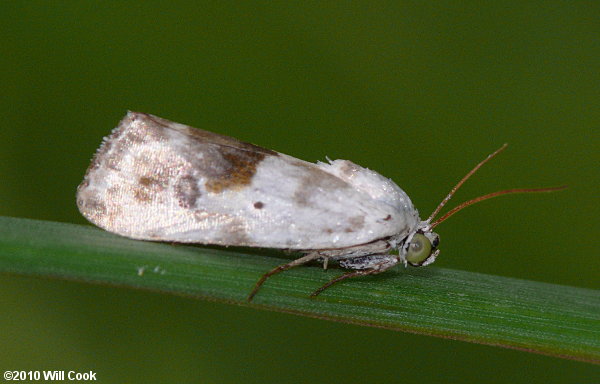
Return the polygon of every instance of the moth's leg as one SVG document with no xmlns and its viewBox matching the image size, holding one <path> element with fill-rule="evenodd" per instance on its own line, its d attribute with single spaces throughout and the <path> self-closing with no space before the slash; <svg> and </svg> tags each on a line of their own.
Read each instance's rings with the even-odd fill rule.
<svg viewBox="0 0 600 384">
<path fill-rule="evenodd" d="M 320 294 L 324 290 L 341 281 L 350 278 L 378 274 L 390 269 L 398 263 L 398 258 L 394 255 L 371 255 L 359 258 L 339 261 L 341 265 L 347 267 L 352 267 L 356 271 L 349 272 L 331 280 L 318 289 L 309 296 L 314 297 Z M 348 261 L 345 264 L 344 261 Z"/>
<path fill-rule="evenodd" d="M 292 268 L 306 263 L 321 257 L 317 252 L 313 252 L 283 265 L 281 265 L 264 274 L 255 285 L 253 289 L 246 300 L 251 301 L 257 293 L 260 288 L 265 282 L 268 278 L 275 274 L 288 270 Z"/>
<path fill-rule="evenodd" d="M 331 280 L 318 289 L 313 292 L 309 297 L 315 297 L 323 291 L 333 285 L 343 280 L 354 277 L 363 276 L 379 273 L 383 271 L 373 269 L 369 270 L 364 270 L 358 271 L 348 272 Z"/>
<path fill-rule="evenodd" d="M 323 269 L 326 270 L 327 270 L 328 266 L 329 258 L 328 256 L 323 256 Z"/>
</svg>

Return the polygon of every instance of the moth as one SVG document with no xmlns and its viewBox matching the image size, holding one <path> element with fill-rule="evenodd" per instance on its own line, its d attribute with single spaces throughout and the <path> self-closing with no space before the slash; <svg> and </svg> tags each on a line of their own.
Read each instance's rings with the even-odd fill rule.
<svg viewBox="0 0 600 384">
<path fill-rule="evenodd" d="M 331 259 L 350 271 L 330 281 L 311 294 L 315 296 L 333 284 L 352 277 L 378 274 L 398 265 L 425 266 L 434 262 L 439 253 L 439 237 L 432 229 L 461 209 L 479 201 L 508 193 L 545 192 L 564 188 L 513 189 L 495 192 L 465 202 L 437 220 L 433 220 L 459 187 L 484 164 L 504 149 L 506 144 L 477 165 L 456 185 L 426 220 L 422 220 L 407 194 L 391 180 L 375 172 L 346 160 L 311 163 L 229 137 L 169 121 L 149 114 L 129 112 L 98 149 L 77 192 L 77 205 L 83 216 L 92 223 L 110 232 L 134 239 L 156 241 L 286 249 L 300 252 L 302 257 L 275 268 L 261 276 L 247 299 L 251 301 L 263 283 L 272 275 L 315 260 L 323 261 L 325 268 Z"/>
</svg>

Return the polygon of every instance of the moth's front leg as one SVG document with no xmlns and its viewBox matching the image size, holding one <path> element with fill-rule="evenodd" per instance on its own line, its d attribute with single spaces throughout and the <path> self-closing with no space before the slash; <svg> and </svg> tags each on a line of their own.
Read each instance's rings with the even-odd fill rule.
<svg viewBox="0 0 600 384">
<path fill-rule="evenodd" d="M 354 270 L 333 279 L 312 293 L 310 297 L 314 297 L 318 295 L 323 291 L 333 285 L 343 280 L 354 277 L 364 276 L 377 274 L 385 271 L 396 265 L 399 261 L 398 256 L 390 254 L 376 254 L 344 259 L 338 261 L 341 267 Z"/>
</svg>

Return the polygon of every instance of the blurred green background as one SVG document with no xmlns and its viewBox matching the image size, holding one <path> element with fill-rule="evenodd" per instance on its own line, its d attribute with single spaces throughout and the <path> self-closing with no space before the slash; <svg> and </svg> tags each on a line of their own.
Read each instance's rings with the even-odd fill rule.
<svg viewBox="0 0 600 384">
<path fill-rule="evenodd" d="M 462 175 L 483 157 L 507 141 L 511 147 L 471 180 L 449 205 L 502 188 L 568 185 L 568 191 L 551 194 L 504 197 L 466 210 L 439 227 L 442 251 L 436 266 L 591 288 L 600 289 L 599 218 L 600 81 L 599 4 L 593 1 L 412 2 L 289 2 L 101 1 L 5 1 L 0 3 L 0 70 L 2 126 L 0 130 L 0 215 L 86 224 L 75 206 L 74 194 L 95 149 L 129 108 L 232 136 L 310 161 L 345 158 L 384 174 L 405 189 L 425 217 Z M 0 370 L 94 370 L 101 382 L 200 382 L 204 383 L 271 382 L 434 382 L 592 383 L 600 374 L 597 366 L 504 349 L 259 311 L 254 309 L 110 287 L 3 275 L 0 280 Z"/>
</svg>

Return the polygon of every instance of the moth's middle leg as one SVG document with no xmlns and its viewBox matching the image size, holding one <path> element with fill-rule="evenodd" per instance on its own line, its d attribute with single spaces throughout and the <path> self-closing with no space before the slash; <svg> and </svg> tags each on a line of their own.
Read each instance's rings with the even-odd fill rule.
<svg viewBox="0 0 600 384">
<path fill-rule="evenodd" d="M 257 293 L 260 288 L 265 282 L 269 277 L 276 274 L 290 269 L 297 266 L 304 264 L 321 257 L 317 252 L 311 252 L 311 253 L 285 264 L 279 266 L 264 274 L 255 285 L 253 289 L 249 295 L 247 299 L 250 303 L 254 297 Z"/>
</svg>

